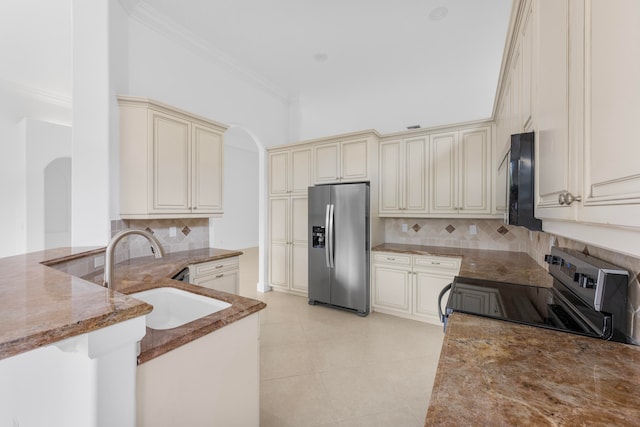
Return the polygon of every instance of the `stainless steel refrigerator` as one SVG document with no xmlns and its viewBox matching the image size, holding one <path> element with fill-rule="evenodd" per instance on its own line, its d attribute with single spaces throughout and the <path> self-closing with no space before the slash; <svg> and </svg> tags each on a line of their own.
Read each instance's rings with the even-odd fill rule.
<svg viewBox="0 0 640 427">
<path fill-rule="evenodd" d="M 309 304 L 324 304 L 355 312 L 363 317 L 369 313 L 370 299 L 369 273 L 370 249 L 369 183 L 351 183 L 348 184 L 320 185 L 308 188 L 308 221 L 309 233 L 308 272 L 309 276 L 308 289 Z"/>
</svg>

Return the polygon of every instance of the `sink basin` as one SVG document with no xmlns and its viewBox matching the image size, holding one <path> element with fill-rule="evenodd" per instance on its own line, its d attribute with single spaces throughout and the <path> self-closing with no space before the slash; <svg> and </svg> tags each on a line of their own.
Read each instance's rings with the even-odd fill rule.
<svg viewBox="0 0 640 427">
<path fill-rule="evenodd" d="M 163 330 L 177 327 L 224 309 L 231 306 L 229 303 L 212 298 L 170 287 L 162 287 L 131 294 L 130 296 L 148 303 L 153 306 L 153 311 L 146 316 L 146 323 L 149 328 Z"/>
</svg>

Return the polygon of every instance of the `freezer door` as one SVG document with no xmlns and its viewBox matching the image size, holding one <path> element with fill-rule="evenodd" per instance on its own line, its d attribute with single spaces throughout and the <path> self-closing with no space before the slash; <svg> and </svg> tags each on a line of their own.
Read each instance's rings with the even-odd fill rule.
<svg viewBox="0 0 640 427">
<path fill-rule="evenodd" d="M 317 186 L 308 188 L 308 231 L 309 235 L 308 262 L 308 297 L 310 302 L 330 303 L 331 277 L 328 256 L 329 247 L 328 243 L 328 213 L 331 202 L 330 194 L 331 186 Z"/>
<path fill-rule="evenodd" d="M 344 184 L 331 187 L 331 201 L 334 206 L 333 213 L 333 257 L 334 267 L 331 271 L 331 304 L 355 310 L 361 313 L 368 313 L 369 301 L 369 188 L 366 184 Z"/>
</svg>

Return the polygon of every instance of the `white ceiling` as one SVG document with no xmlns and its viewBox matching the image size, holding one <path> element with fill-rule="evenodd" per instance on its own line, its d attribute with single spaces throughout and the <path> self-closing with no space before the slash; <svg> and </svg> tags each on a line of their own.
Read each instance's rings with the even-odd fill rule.
<svg viewBox="0 0 640 427">
<path fill-rule="evenodd" d="M 348 99 L 374 93 L 387 104 L 401 105 L 416 114 L 406 114 L 407 126 L 417 121 L 456 122 L 490 117 L 513 0 L 179 0 L 119 0 L 130 14 L 142 9 L 151 10 L 167 22 L 219 52 L 237 68 L 265 81 L 281 95 L 301 102 L 325 106 Z M 71 92 L 72 43 L 71 0 L 1 0 L 0 5 L 0 51 L 4 55 L 0 65 L 0 79 L 70 96 Z M 442 7 L 446 8 L 446 16 L 439 20 L 430 19 L 430 13 Z"/>
</svg>

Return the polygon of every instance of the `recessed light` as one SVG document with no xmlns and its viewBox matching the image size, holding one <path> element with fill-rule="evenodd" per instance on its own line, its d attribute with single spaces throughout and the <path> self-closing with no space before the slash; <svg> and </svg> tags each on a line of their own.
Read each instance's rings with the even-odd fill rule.
<svg viewBox="0 0 640 427">
<path fill-rule="evenodd" d="M 437 7 L 432 10 L 429 14 L 429 19 L 433 21 L 438 21 L 443 19 L 447 16 L 448 12 L 448 8 L 441 6 L 442 7 Z"/>
<path fill-rule="evenodd" d="M 314 58 L 316 62 L 326 62 L 328 59 L 328 55 L 324 53 L 317 53 L 312 57 Z"/>
</svg>

